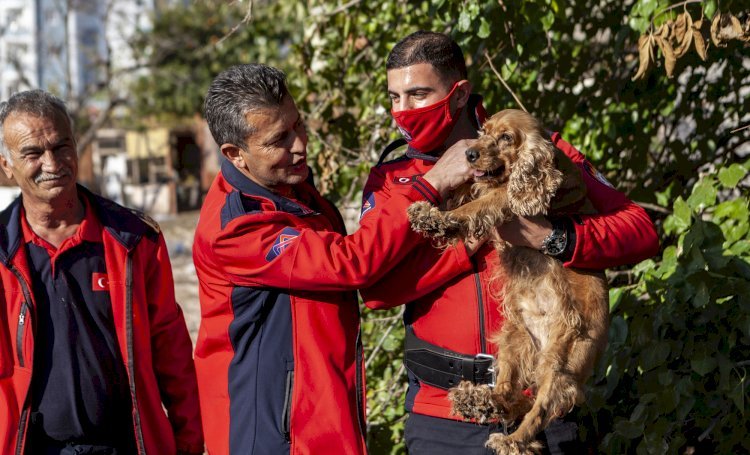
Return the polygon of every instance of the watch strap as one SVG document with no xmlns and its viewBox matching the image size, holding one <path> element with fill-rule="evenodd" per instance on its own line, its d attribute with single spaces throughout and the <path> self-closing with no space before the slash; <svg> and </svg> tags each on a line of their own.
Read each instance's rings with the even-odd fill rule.
<svg viewBox="0 0 750 455">
<path fill-rule="evenodd" d="M 561 216 L 559 217 L 552 217 L 549 219 L 552 224 L 553 231 L 548 238 L 554 235 L 560 235 L 562 232 L 565 237 L 565 245 L 563 249 L 556 254 L 552 255 L 547 253 L 544 248 L 547 244 L 547 238 L 543 244 L 542 252 L 563 262 L 567 262 L 571 260 L 575 251 L 576 243 L 576 232 L 575 227 L 571 218 L 566 216 Z"/>
</svg>

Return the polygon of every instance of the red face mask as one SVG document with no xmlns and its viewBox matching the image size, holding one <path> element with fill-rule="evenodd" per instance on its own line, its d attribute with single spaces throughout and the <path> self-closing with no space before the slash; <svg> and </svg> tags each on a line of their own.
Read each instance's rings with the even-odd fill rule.
<svg viewBox="0 0 750 455">
<path fill-rule="evenodd" d="M 397 112 L 391 111 L 396 124 L 411 148 L 423 153 L 428 153 L 440 147 L 449 136 L 459 117 L 459 112 L 452 116 L 450 110 L 450 100 L 458 85 L 457 81 L 447 96 L 443 99 L 431 105 L 419 108 Z"/>
</svg>

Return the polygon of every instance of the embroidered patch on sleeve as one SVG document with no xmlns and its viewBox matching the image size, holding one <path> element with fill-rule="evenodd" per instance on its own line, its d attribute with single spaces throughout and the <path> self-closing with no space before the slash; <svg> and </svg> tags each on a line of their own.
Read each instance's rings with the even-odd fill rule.
<svg viewBox="0 0 750 455">
<path fill-rule="evenodd" d="M 607 186 L 614 189 L 614 186 L 597 170 L 593 166 L 588 160 L 584 160 L 584 168 L 588 174 L 592 176 L 594 179 Z"/>
<path fill-rule="evenodd" d="M 373 193 L 370 193 L 365 199 L 365 200 L 362 206 L 360 215 L 360 219 L 368 212 L 375 207 L 375 198 Z"/>
<path fill-rule="evenodd" d="M 266 261 L 270 262 L 284 252 L 299 235 L 298 231 L 289 227 L 285 227 L 279 234 L 266 256 Z"/>
</svg>

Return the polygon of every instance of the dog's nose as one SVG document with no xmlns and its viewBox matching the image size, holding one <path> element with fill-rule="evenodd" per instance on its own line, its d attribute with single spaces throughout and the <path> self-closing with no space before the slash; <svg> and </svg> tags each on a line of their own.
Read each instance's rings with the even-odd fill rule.
<svg viewBox="0 0 750 455">
<path fill-rule="evenodd" d="M 475 162 L 479 157 L 479 151 L 474 148 L 468 148 L 465 153 L 468 161 L 471 163 Z"/>
</svg>

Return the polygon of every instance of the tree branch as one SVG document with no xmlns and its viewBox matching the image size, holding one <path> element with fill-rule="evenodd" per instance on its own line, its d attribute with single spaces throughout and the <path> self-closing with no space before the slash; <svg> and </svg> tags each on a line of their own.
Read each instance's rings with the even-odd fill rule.
<svg viewBox="0 0 750 455">
<path fill-rule="evenodd" d="M 112 113 L 117 106 L 124 104 L 127 100 L 123 98 L 116 98 L 111 100 L 110 99 L 108 106 L 100 111 L 97 116 L 87 130 L 83 134 L 77 144 L 77 151 L 79 155 L 92 143 L 96 136 L 97 131 L 108 121 Z"/>
<path fill-rule="evenodd" d="M 401 324 L 401 318 L 404 312 L 404 306 L 402 306 L 400 311 L 398 317 L 393 320 L 388 326 L 384 334 L 380 338 L 377 345 L 374 347 L 365 363 L 365 369 L 367 369 L 371 363 L 376 357 L 382 346 L 392 330 L 396 326 Z"/>
<path fill-rule="evenodd" d="M 651 203 L 634 201 L 636 204 L 646 209 L 656 212 L 666 214 L 670 214 L 673 212 L 672 211 L 664 207 Z"/>
<path fill-rule="evenodd" d="M 673 9 L 677 8 L 681 6 L 686 6 L 687 4 L 696 3 L 701 3 L 704 1 L 702 0 L 685 0 L 685 1 L 672 5 L 671 5 L 663 10 L 655 14 L 652 19 L 652 25 L 653 23 L 653 19 Z"/>
<path fill-rule="evenodd" d="M 362 2 L 362 0 L 351 0 L 351 1 L 336 8 L 329 12 L 323 13 L 324 16 L 332 16 L 341 12 L 345 11 L 345 10 Z"/>
<path fill-rule="evenodd" d="M 528 113 L 528 111 L 516 95 L 511 89 L 506 82 L 499 73 L 494 66 L 488 52 L 485 50 L 484 54 L 491 68 L 494 73 L 498 78 L 506 89 L 512 96 L 516 102 L 521 108 L 524 111 Z"/>
<path fill-rule="evenodd" d="M 239 27 L 248 22 L 252 19 L 252 8 L 253 2 L 252 0 L 248 0 L 248 8 L 246 13 L 242 20 L 238 23 L 226 34 L 214 44 L 214 47 L 218 46 L 225 40 L 239 29 Z"/>
</svg>

